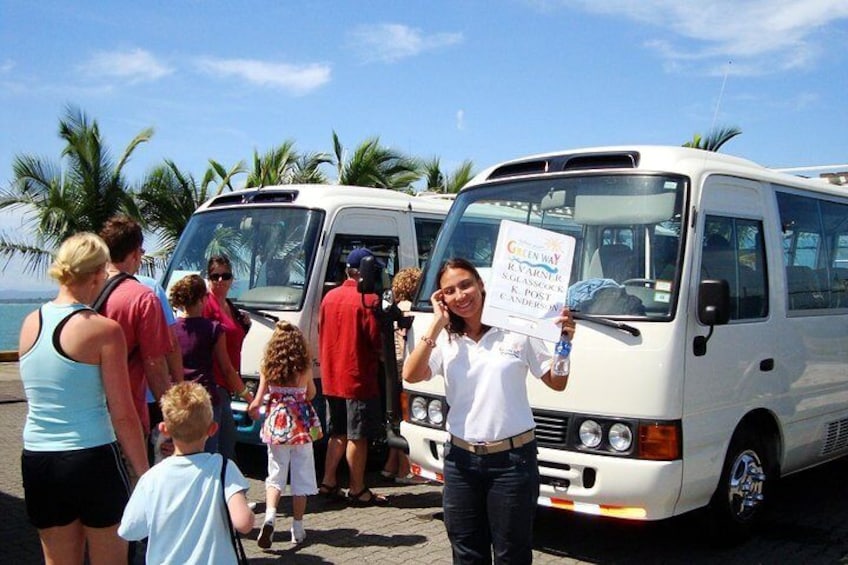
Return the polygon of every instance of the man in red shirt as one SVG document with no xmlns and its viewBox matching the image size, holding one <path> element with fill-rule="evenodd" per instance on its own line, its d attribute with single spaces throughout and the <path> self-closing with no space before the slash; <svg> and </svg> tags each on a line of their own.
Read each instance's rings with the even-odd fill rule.
<svg viewBox="0 0 848 565">
<path fill-rule="evenodd" d="M 366 257 L 373 257 L 373 253 L 366 248 L 356 248 L 347 257 L 346 272 L 347 278 L 341 286 L 328 292 L 322 301 L 319 317 L 319 360 L 321 369 L 322 389 L 327 402 L 328 426 L 328 440 L 323 480 L 319 489 L 322 494 L 333 496 L 340 493 L 337 481 L 337 469 L 342 457 L 346 457 L 350 472 L 348 502 L 354 505 L 384 504 L 387 498 L 375 494 L 365 486 L 364 479 L 368 446 L 368 433 L 377 427 L 380 419 L 380 406 L 378 376 L 381 342 L 379 324 L 373 311 L 378 300 L 376 295 L 362 295 L 357 291 L 360 263 Z"/>
<path fill-rule="evenodd" d="M 134 403 L 146 437 L 150 434 L 150 421 L 145 391 L 149 385 L 156 402 L 171 384 L 166 357 L 172 350 L 169 328 L 165 320 L 161 303 L 151 289 L 132 278 L 125 280 L 112 291 L 105 303 L 102 313 L 120 324 L 127 343 L 129 379 Z M 122 272 L 132 275 L 138 272 L 144 254 L 142 230 L 138 223 L 126 216 L 115 216 L 106 222 L 100 233 L 109 248 L 111 260 L 107 267 L 107 273 L 110 278 Z"/>
</svg>

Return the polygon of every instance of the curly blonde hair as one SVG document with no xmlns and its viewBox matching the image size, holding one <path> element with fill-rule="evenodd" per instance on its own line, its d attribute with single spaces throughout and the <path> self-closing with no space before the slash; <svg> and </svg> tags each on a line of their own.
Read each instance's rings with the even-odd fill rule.
<svg viewBox="0 0 848 565">
<path fill-rule="evenodd" d="M 78 282 L 82 279 L 103 269 L 109 260 L 109 250 L 105 242 L 96 234 L 88 232 L 80 232 L 69 237 L 63 241 L 55 255 L 54 259 L 48 272 L 51 278 L 63 285 Z"/>
<path fill-rule="evenodd" d="M 276 323 L 275 329 L 266 347 L 260 369 L 269 383 L 286 386 L 295 386 L 300 375 L 309 368 L 310 358 L 309 350 L 304 336 L 298 327 L 288 322 L 282 321 Z"/>
<path fill-rule="evenodd" d="M 199 302 L 208 292 L 204 279 L 195 273 L 184 277 L 176 282 L 170 290 L 169 295 L 170 304 L 174 307 L 183 310 Z"/>
<path fill-rule="evenodd" d="M 160 402 L 163 418 L 169 434 L 175 440 L 188 443 L 200 440 L 208 433 L 210 424 L 213 420 L 213 414 L 210 396 L 204 387 L 199 383 L 188 381 L 173 385 L 162 395 Z"/>
<path fill-rule="evenodd" d="M 392 290 L 396 301 L 411 301 L 418 286 L 422 272 L 420 268 L 414 267 L 408 267 L 398 271 L 392 280 Z"/>
</svg>

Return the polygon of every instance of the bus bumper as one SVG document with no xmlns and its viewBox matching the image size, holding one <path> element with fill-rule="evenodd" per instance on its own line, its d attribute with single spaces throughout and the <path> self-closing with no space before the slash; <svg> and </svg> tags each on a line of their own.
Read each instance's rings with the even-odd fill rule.
<svg viewBox="0 0 848 565">
<path fill-rule="evenodd" d="M 236 436 L 236 442 L 253 445 L 263 445 L 259 435 L 264 419 L 257 420 L 253 420 L 247 412 L 248 405 L 244 402 L 240 401 L 232 401 L 231 404 L 235 426 Z"/>
<path fill-rule="evenodd" d="M 540 488 L 539 505 L 581 513 L 633 520 L 658 520 L 673 516 L 680 489 L 683 468 L 682 461 L 647 461 L 590 454 L 539 447 Z M 449 436 L 445 431 L 402 422 L 401 433 L 409 443 L 413 473 L 428 479 L 443 482 L 443 447 Z"/>
</svg>

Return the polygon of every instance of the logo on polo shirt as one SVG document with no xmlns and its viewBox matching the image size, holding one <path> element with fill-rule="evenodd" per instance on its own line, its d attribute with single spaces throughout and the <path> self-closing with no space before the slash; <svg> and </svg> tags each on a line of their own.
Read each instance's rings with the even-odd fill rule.
<svg viewBox="0 0 848 565">
<path fill-rule="evenodd" d="M 513 344 L 504 343 L 499 346 L 499 353 L 504 356 L 507 356 L 518 359 L 521 355 L 521 350 Z"/>
</svg>

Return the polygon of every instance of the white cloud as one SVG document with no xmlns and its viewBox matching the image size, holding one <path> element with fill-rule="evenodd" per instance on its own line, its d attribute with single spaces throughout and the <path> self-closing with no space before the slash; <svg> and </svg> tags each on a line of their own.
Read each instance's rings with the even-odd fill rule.
<svg viewBox="0 0 848 565">
<path fill-rule="evenodd" d="M 15 65 L 14 61 L 10 59 L 4 59 L 0 64 L 0 74 L 5 74 L 11 72 Z"/>
<path fill-rule="evenodd" d="M 581 7 L 585 11 L 625 17 L 652 25 L 662 31 L 662 38 L 646 42 L 646 46 L 656 50 L 665 60 L 667 69 L 676 70 L 694 68 L 716 74 L 728 71 L 726 61 L 734 61 L 728 72 L 736 74 L 761 74 L 805 68 L 813 63 L 824 50 L 823 44 L 844 45 L 845 37 L 836 40 L 826 26 L 848 18 L 848 2 L 844 0 L 749 0 L 743 3 L 736 0 L 704 0 L 700 2 L 673 0 L 562 0 L 561 5 Z M 549 1 L 544 7 L 551 9 Z"/>
<path fill-rule="evenodd" d="M 465 130 L 465 112 L 462 108 L 456 112 L 456 130 Z"/>
<path fill-rule="evenodd" d="M 236 77 L 259 86 L 267 86 L 281 88 L 297 95 L 305 94 L 326 84 L 330 79 L 331 70 L 329 65 L 319 64 L 296 65 L 284 63 L 274 63 L 262 61 L 245 59 L 220 59 L 204 58 L 197 61 L 198 69 L 208 74 L 224 77 Z"/>
<path fill-rule="evenodd" d="M 157 60 L 151 53 L 143 49 L 138 48 L 127 51 L 99 52 L 94 55 L 87 61 L 80 65 L 80 69 L 89 76 L 109 78 L 125 79 L 132 83 L 152 81 L 159 79 L 172 73 L 173 69 Z"/>
<path fill-rule="evenodd" d="M 457 44 L 463 42 L 463 35 L 459 33 L 438 33 L 426 35 L 420 30 L 400 24 L 385 23 L 358 27 L 349 33 L 351 46 L 361 59 L 366 62 L 393 62 L 429 51 Z"/>
</svg>

